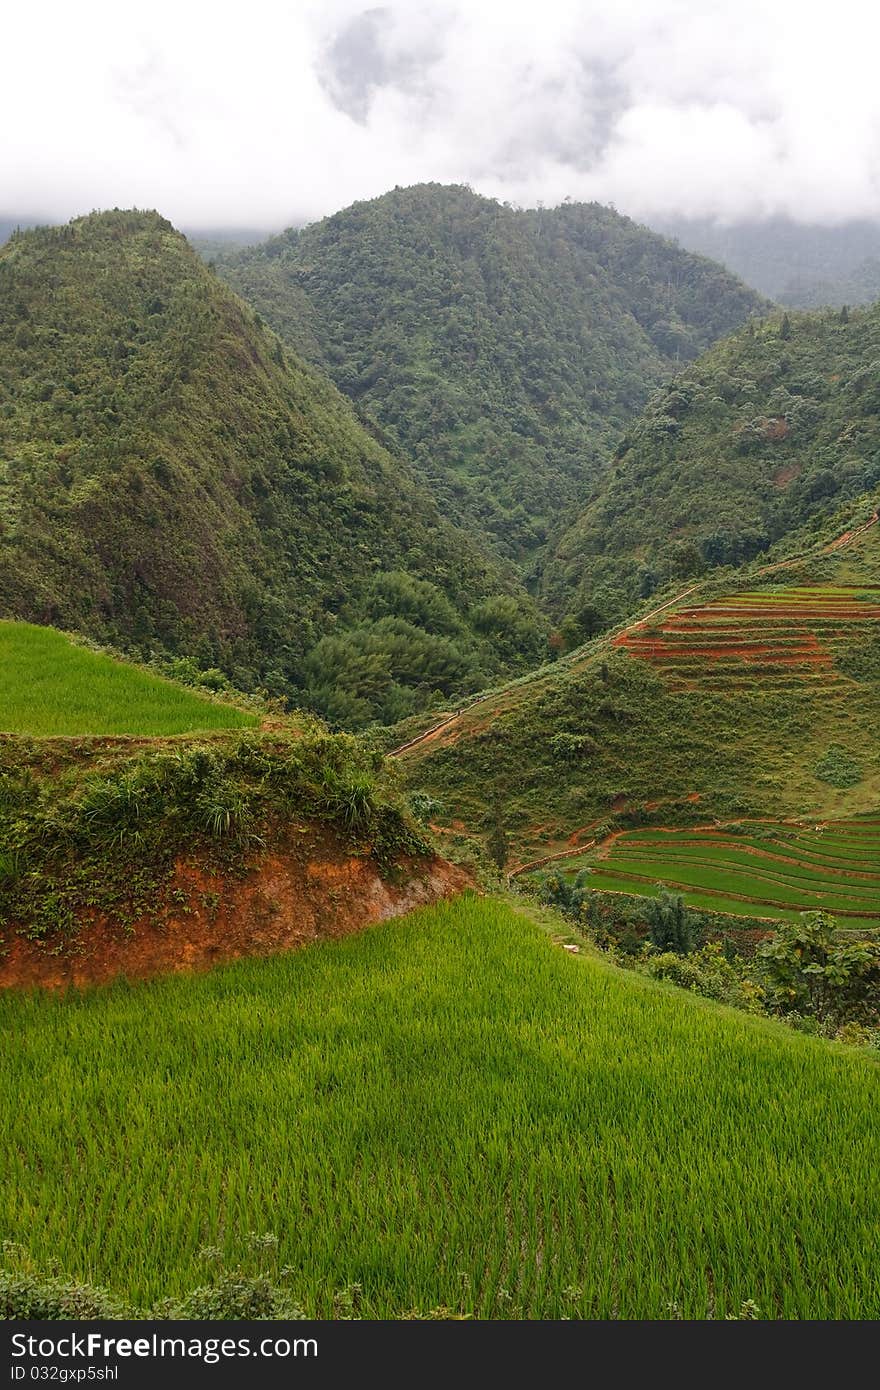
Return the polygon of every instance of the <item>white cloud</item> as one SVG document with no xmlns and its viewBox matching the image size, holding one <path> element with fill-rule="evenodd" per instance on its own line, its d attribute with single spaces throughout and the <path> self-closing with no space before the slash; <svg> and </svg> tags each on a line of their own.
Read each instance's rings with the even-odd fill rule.
<svg viewBox="0 0 880 1390">
<path fill-rule="evenodd" d="M 880 45 L 880 13 L 860 0 L 839 0 L 832 10 L 806 0 L 602 0 L 546 0 L 530 5 L 492 0 L 252 0 L 247 6 L 156 0 L 146 7 L 82 0 L 77 5 L 49 3 L 6 13 L 0 67 L 5 113 L 0 149 L 0 212 L 67 217 L 96 206 L 156 206 L 177 222 L 192 225 L 275 225 L 312 218 L 395 185 L 429 179 L 470 182 L 482 192 L 526 204 L 570 197 L 610 201 L 636 216 L 687 214 L 728 219 L 786 213 L 806 221 L 880 216 L 880 95 L 874 69 Z"/>
</svg>

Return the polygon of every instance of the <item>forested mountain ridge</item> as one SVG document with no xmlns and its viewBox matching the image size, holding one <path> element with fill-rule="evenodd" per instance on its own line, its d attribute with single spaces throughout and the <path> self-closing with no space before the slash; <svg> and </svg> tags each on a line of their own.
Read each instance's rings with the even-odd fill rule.
<svg viewBox="0 0 880 1390">
<path fill-rule="evenodd" d="M 544 574 L 544 597 L 557 612 L 590 610 L 598 626 L 618 620 L 668 580 L 685 580 L 713 566 L 742 564 L 806 522 L 821 527 L 830 511 L 880 484 L 880 306 L 861 310 L 779 314 L 747 326 L 720 343 L 653 396 L 642 416 L 619 442 L 616 459 L 594 499 L 560 542 Z"/>
<path fill-rule="evenodd" d="M 0 251 L 0 603 L 3 615 L 74 629 L 138 654 L 154 651 L 193 655 L 202 666 L 221 666 L 242 689 L 262 684 L 352 725 L 396 717 L 442 693 L 479 688 L 497 672 L 533 660 L 541 648 L 540 624 L 526 595 L 483 559 L 468 539 L 442 520 L 422 485 L 357 423 L 348 402 L 315 369 L 299 360 L 206 268 L 179 233 L 158 214 L 116 211 L 14 236 Z"/>
<path fill-rule="evenodd" d="M 411 458 L 445 513 L 527 568 L 534 563 L 547 539 L 589 495 L 611 446 L 655 385 L 766 303 L 724 270 L 600 205 L 565 204 L 554 209 L 518 210 L 475 194 L 467 187 L 426 184 L 394 191 L 252 248 L 218 257 L 217 270 L 295 348 L 325 367 L 338 385 Z"/>
</svg>

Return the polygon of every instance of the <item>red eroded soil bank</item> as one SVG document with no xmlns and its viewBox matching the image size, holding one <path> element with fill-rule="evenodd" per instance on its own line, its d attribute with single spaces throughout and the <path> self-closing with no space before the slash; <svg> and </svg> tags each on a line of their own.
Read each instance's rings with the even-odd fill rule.
<svg viewBox="0 0 880 1390">
<path fill-rule="evenodd" d="M 172 901 L 154 917 L 145 917 L 126 927 L 100 914 L 84 918 L 76 935 L 36 942 L 13 934 L 0 961 L 0 987 L 55 987 L 96 985 L 116 978 L 143 979 L 165 973 L 198 971 L 243 956 L 266 955 L 345 935 L 460 892 L 473 884 L 466 871 L 440 858 L 401 857 L 392 874 L 383 877 L 373 858 L 344 851 L 330 834 L 323 835 L 318 853 L 313 839 L 305 856 L 292 838 L 258 858 L 241 877 L 211 871 L 190 860 L 178 862 L 170 888 Z"/>
</svg>

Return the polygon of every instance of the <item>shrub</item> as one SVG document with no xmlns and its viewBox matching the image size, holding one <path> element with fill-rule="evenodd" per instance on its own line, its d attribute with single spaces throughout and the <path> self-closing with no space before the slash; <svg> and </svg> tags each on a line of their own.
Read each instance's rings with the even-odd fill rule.
<svg viewBox="0 0 880 1390">
<path fill-rule="evenodd" d="M 683 897 L 663 891 L 658 897 L 647 900 L 644 909 L 644 918 L 648 928 L 648 935 L 652 946 L 662 951 L 670 951 L 680 954 L 686 954 L 694 949 L 702 926 L 699 916 L 686 908 Z"/>
<path fill-rule="evenodd" d="M 0 1319 L 33 1321 L 115 1319 L 127 1317 L 127 1310 L 102 1289 L 57 1278 L 36 1276 L 0 1270 Z"/>
<path fill-rule="evenodd" d="M 61 1276 L 57 1270 L 41 1271 L 35 1268 L 27 1252 L 17 1244 L 8 1241 L 3 1243 L 3 1262 L 0 1266 L 0 1320 L 21 1320 L 44 1321 L 79 1319 L 116 1319 L 128 1317 L 131 1311 L 104 1289 L 77 1282 Z"/>
<path fill-rule="evenodd" d="M 862 770 L 857 761 L 841 745 L 832 745 L 815 766 L 814 773 L 817 778 L 839 789 L 847 789 L 862 780 Z"/>
<path fill-rule="evenodd" d="M 427 825 L 431 820 L 435 820 L 444 813 L 444 804 L 424 790 L 416 790 L 409 795 L 409 807 L 414 818 L 422 825 Z"/>
<path fill-rule="evenodd" d="M 577 920 L 581 917 L 589 895 L 588 882 L 590 869 L 583 869 L 574 880 L 569 880 L 558 870 L 548 874 L 541 884 L 539 891 L 539 899 L 542 903 L 553 906 L 568 916 Z"/>
<path fill-rule="evenodd" d="M 729 960 L 720 943 L 708 943 L 699 950 L 686 955 L 671 951 L 648 955 L 636 964 L 639 972 L 658 979 L 663 979 L 706 997 L 754 1012 L 761 1012 L 764 994 L 762 989 L 746 975 L 740 962 Z"/>
<path fill-rule="evenodd" d="M 839 1028 L 848 1023 L 870 1023 L 880 1018 L 880 943 L 871 940 L 845 941 L 838 939 L 831 919 L 822 911 L 805 915 L 797 922 L 781 923 L 771 939 L 759 948 L 758 956 L 767 977 L 771 1006 L 784 1015 L 798 1013 Z"/>
<path fill-rule="evenodd" d="M 180 1298 L 165 1300 L 150 1311 L 157 1317 L 178 1320 L 269 1320 L 287 1319 L 298 1320 L 304 1317 L 303 1311 L 293 1300 L 288 1290 L 276 1284 L 266 1275 L 250 1276 L 239 1270 L 222 1273 L 215 1283 L 199 1287 Z"/>
</svg>

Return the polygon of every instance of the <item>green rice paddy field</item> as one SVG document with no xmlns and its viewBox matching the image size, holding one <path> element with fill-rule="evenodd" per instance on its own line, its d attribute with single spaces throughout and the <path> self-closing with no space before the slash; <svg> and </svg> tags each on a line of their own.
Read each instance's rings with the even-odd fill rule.
<svg viewBox="0 0 880 1390">
<path fill-rule="evenodd" d="M 37 736 L 114 735 L 158 736 L 255 725 L 255 716 L 229 705 L 205 699 L 183 687 L 133 666 L 78 646 L 57 630 L 14 621 L 0 621 L 0 732 Z"/>
<path fill-rule="evenodd" d="M 780 920 L 797 918 L 800 913 L 823 908 L 835 916 L 841 926 L 880 928 L 880 815 L 825 824 L 819 828 L 769 822 L 743 823 L 737 833 L 706 826 L 683 830 L 641 830 L 622 833 L 607 844 L 596 857 L 567 860 L 564 867 L 570 874 L 591 865 L 589 885 L 600 890 L 655 895 L 659 884 L 680 893 L 692 907 Z"/>
<path fill-rule="evenodd" d="M 243 961 L 208 974 L 57 997 L 8 993 L 0 1002 L 2 1047 L 0 1235 L 27 1245 L 34 1262 L 108 1287 L 140 1305 L 208 1281 L 200 1246 L 217 1244 L 234 1265 L 252 1232 L 273 1232 L 293 1291 L 309 1315 L 332 1316 L 334 1291 L 361 1285 L 360 1316 L 382 1318 L 443 1305 L 482 1317 L 696 1318 L 734 1316 L 749 1298 L 769 1317 L 858 1319 L 880 1317 L 880 1170 L 876 1161 L 880 1075 L 870 1058 L 618 970 L 592 955 L 569 956 L 550 941 L 547 921 L 496 900 L 465 897 L 346 939 L 269 960 Z"/>
</svg>

